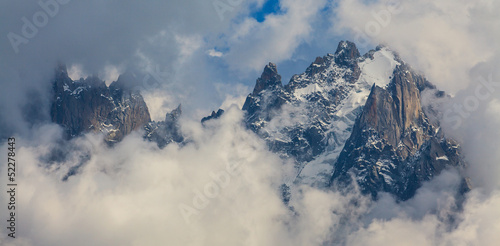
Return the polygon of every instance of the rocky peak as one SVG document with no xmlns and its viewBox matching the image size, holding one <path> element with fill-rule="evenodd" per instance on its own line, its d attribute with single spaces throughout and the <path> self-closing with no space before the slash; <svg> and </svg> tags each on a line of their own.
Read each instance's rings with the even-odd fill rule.
<svg viewBox="0 0 500 246">
<path fill-rule="evenodd" d="M 177 108 L 176 108 L 170 112 L 166 114 L 165 122 L 173 122 L 178 121 L 182 113 L 182 107 L 180 103 Z"/>
<path fill-rule="evenodd" d="M 209 120 L 221 118 L 220 117 L 224 114 L 224 110 L 220 109 L 219 108 L 217 112 L 213 111 L 212 111 L 211 115 L 206 117 L 202 118 L 201 123 L 203 123 Z"/>
<path fill-rule="evenodd" d="M 407 65 L 396 66 L 391 82 L 384 88 L 374 85 L 361 114 L 357 119 L 350 137 L 347 141 L 335 165 L 332 181 L 338 180 L 343 183 L 352 181 L 350 173 L 354 173 L 355 178 L 363 192 L 369 193 L 376 196 L 379 191 L 389 192 L 404 200 L 413 196 L 417 188 L 421 186 L 422 182 L 428 180 L 437 175 L 447 167 L 463 167 L 464 163 L 459 152 L 458 145 L 451 140 L 445 138 L 438 125 L 432 124 L 422 109 L 419 85 L 427 88 L 434 87 L 421 76 L 411 71 Z"/>
<path fill-rule="evenodd" d="M 60 63 L 56 66 L 55 71 L 55 77 L 57 78 L 63 76 L 68 77 L 67 66 L 64 64 Z"/>
<path fill-rule="evenodd" d="M 120 86 L 114 82 L 114 86 L 107 87 L 104 81 L 100 80 L 97 76 L 91 76 L 85 79 L 74 81 L 68 77 L 66 69 L 64 65 L 60 65 L 56 70 L 55 78 L 53 84 L 54 97 L 52 102 L 51 111 L 51 117 L 53 122 L 59 124 L 64 127 L 69 138 L 74 137 L 87 132 L 100 132 L 104 133 L 106 142 L 111 143 L 117 142 L 123 139 L 126 135 L 135 130 L 140 128 L 151 120 L 148 109 L 142 97 L 139 93 L 133 93 L 129 90 Z"/>
<path fill-rule="evenodd" d="M 315 76 L 313 75 L 318 74 L 325 70 L 325 69 L 331 65 L 331 61 L 333 60 L 331 55 L 328 55 L 324 57 L 316 57 L 315 61 L 307 68 L 305 73 L 310 76 Z M 293 81 L 297 79 L 293 78 L 290 80 Z M 295 75 L 293 76 L 297 76 L 299 75 Z"/>
<path fill-rule="evenodd" d="M 156 142 L 159 148 L 162 148 L 169 144 L 174 142 L 178 143 L 182 143 L 184 140 L 181 130 L 179 120 L 182 114 L 181 106 L 180 104 L 177 108 L 166 114 L 165 120 L 159 122 L 153 121 L 144 126 L 145 132 L 144 138 L 150 140 L 148 141 Z"/>
<path fill-rule="evenodd" d="M 278 74 L 276 65 L 272 63 L 269 63 L 269 64 L 265 66 L 264 70 L 260 78 L 256 80 L 256 85 L 254 89 L 253 94 L 255 95 L 259 93 L 264 90 L 275 87 L 280 87 L 282 86 L 281 81 L 281 76 Z"/>
<path fill-rule="evenodd" d="M 335 62 L 340 65 L 349 66 L 350 66 L 361 56 L 356 46 L 353 42 L 347 41 L 341 41 L 338 45 L 337 49 L 335 53 Z"/>
</svg>

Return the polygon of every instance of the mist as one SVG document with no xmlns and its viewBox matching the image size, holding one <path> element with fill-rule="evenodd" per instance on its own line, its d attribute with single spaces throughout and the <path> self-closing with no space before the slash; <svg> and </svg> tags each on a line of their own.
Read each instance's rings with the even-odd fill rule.
<svg viewBox="0 0 500 246">
<path fill-rule="evenodd" d="M 1 144 L 0 159 L 7 160 L 7 137 L 16 137 L 16 159 L 18 164 L 17 229 L 16 239 L 10 239 L 4 225 L 0 231 L 0 245 L 334 245 L 495 245 L 500 239 L 500 167 L 499 163 L 500 89 L 498 29 L 500 4 L 493 0 L 475 1 L 362 1 L 358 0 L 312 1 L 305 6 L 302 1 L 280 0 L 280 13 L 269 13 L 261 23 L 251 17 L 266 1 L 84 1 L 41 0 L 41 4 L 34 2 L 5 1 L 0 4 L 0 134 Z M 412 199 L 402 202 L 387 194 L 382 194 L 375 202 L 354 189 L 351 193 L 305 186 L 292 186 L 290 203 L 284 203 L 280 187 L 294 178 L 293 160 L 283 159 L 268 150 L 266 143 L 243 125 L 242 105 L 264 65 L 270 61 L 278 63 L 280 73 L 291 74 L 304 71 L 290 64 L 334 50 L 340 39 L 353 40 L 363 52 L 384 43 L 451 97 L 439 103 L 441 126 L 447 135 L 459 141 L 469 165 L 466 172 L 474 187 L 461 199 L 455 193 L 461 182 L 460 174 L 453 170 L 447 170 L 423 185 Z M 50 122 L 49 111 L 54 68 L 61 63 L 66 64 L 73 79 L 96 75 L 108 84 L 127 71 L 133 72 L 154 120 L 160 120 L 173 108 L 183 104 L 182 131 L 190 141 L 185 145 L 171 144 L 162 149 L 142 138 L 143 131 L 134 132 L 114 147 L 106 146 L 100 134 L 87 134 L 71 140 L 64 140 L 63 128 Z M 202 126 L 198 121 L 219 107 L 227 111 L 222 118 Z M 1 165 L 0 182 L 6 183 L 7 165 Z M 0 192 L 0 204 L 8 204 L 8 193 Z M 8 221 L 7 209 L 2 205 L 0 221 Z M 21 37 L 13 46 L 12 33 Z"/>
</svg>

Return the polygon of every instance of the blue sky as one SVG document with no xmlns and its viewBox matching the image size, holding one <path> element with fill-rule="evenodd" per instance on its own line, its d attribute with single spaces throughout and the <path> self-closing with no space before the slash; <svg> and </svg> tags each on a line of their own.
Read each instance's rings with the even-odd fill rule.
<svg viewBox="0 0 500 246">
<path fill-rule="evenodd" d="M 268 0 L 263 4 L 262 8 L 259 9 L 252 13 L 251 14 L 252 17 L 254 18 L 259 22 L 263 22 L 266 16 L 270 14 L 277 14 L 281 12 L 280 10 L 279 1 L 280 0 Z"/>
<path fill-rule="evenodd" d="M 301 43 L 293 52 L 293 55 L 288 59 L 281 61 L 274 61 L 270 60 L 269 62 L 277 63 L 279 72 L 282 76 L 282 80 L 283 84 L 287 84 L 292 75 L 304 72 L 307 66 L 311 64 L 317 56 L 323 56 L 329 53 L 334 53 L 340 40 L 345 40 L 349 38 L 344 35 L 332 35 L 328 33 L 331 24 L 330 22 L 330 18 L 333 12 L 329 5 L 317 13 L 324 18 L 318 18 L 318 20 L 311 35 L 311 39 L 306 42 Z M 250 16 L 260 23 L 264 22 L 266 17 L 270 15 L 281 15 L 286 14 L 286 11 L 281 9 L 279 0 L 268 0 L 264 2 L 263 6 L 250 13 Z M 264 63 L 261 68 L 263 68 L 267 63 Z"/>
</svg>

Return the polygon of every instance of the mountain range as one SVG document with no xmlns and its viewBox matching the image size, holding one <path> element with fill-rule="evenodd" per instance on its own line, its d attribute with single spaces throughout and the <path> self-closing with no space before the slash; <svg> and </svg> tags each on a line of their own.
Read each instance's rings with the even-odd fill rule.
<svg viewBox="0 0 500 246">
<path fill-rule="evenodd" d="M 450 168 L 461 171 L 467 166 L 459 144 L 444 134 L 439 121 L 439 110 L 427 101 L 438 100 L 447 96 L 445 92 L 440 91 L 421 74 L 415 71 L 394 52 L 382 45 L 362 56 L 353 42 L 341 41 L 335 53 L 316 58 L 304 72 L 293 76 L 287 84 L 283 85 L 276 65 L 272 63 L 266 65 L 252 92 L 247 96 L 242 109 L 245 113 L 244 125 L 267 142 L 269 149 L 285 159 L 291 159 L 295 164 L 296 173 L 291 182 L 283 185 L 284 190 L 293 185 L 305 184 L 326 189 L 352 187 L 355 181 L 362 192 L 376 198 L 379 192 L 387 192 L 402 200 L 410 199 L 422 184 Z M 143 129 L 145 140 L 156 142 L 161 149 L 172 142 L 183 144 L 187 141 L 182 133 L 179 119 L 182 113 L 181 106 L 166 114 L 164 121 L 156 122 L 151 120 L 147 106 L 139 92 L 128 85 L 135 79 L 131 74 L 125 74 L 108 86 L 101 80 L 94 76 L 76 81 L 71 80 L 64 66 L 58 66 L 52 86 L 54 92 L 51 109 L 51 120 L 65 128 L 67 138 L 72 138 L 88 132 L 102 132 L 108 145 L 116 144 L 132 131 Z M 220 109 L 201 120 L 201 124 L 224 116 L 224 110 Z M 470 185 L 464 176 L 462 191 L 467 191 Z M 422 99 L 425 93 L 426 101 Z"/>
</svg>

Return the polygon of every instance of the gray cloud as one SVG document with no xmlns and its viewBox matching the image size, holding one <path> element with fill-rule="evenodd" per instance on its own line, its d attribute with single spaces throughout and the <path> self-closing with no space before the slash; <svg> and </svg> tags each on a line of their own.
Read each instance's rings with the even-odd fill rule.
<svg viewBox="0 0 500 246">
<path fill-rule="evenodd" d="M 315 1 L 305 7 L 301 1 L 282 1 L 282 7 L 288 11 L 258 23 L 247 17 L 248 7 L 263 1 L 246 1 L 234 5 L 222 21 L 210 1 L 139 2 L 135 1 L 73 1 L 64 5 L 16 53 L 7 37 L 10 32 L 22 35 L 23 16 L 30 20 L 42 9 L 36 2 L 5 1 L 0 9 L 0 82 L 0 138 L 17 131 L 19 174 L 22 190 L 19 194 L 19 237 L 14 241 L 7 238 L 4 228 L 0 236 L 1 245 L 322 245 L 329 242 L 350 245 L 493 245 L 500 240 L 498 234 L 500 218 L 498 135 L 500 104 L 498 89 L 462 118 L 459 129 L 444 121 L 445 130 L 463 143 L 470 166 L 468 173 L 476 188 L 466 196 L 463 208 L 457 208 L 453 192 L 461 180 L 454 171 L 446 172 L 424 185 L 413 199 L 398 203 L 387 193 L 374 203 L 357 194 L 344 194 L 307 187 L 293 187 L 291 209 L 282 203 L 278 189 L 283 179 L 291 175 L 290 164 L 268 151 L 264 143 L 241 126 L 242 111 L 230 105 L 239 103 L 252 85 L 260 67 L 270 60 L 284 63 L 303 58 L 310 44 L 329 45 L 325 36 L 344 35 L 356 39 L 356 28 L 363 30 L 370 21 L 378 21 L 371 11 L 383 11 L 395 1 L 340 1 L 337 6 L 325 1 Z M 478 77 L 498 79 L 498 31 L 496 27 L 499 4 L 494 1 L 423 1 L 401 2 L 401 8 L 368 44 L 387 43 L 441 88 L 455 95 L 442 106 L 444 112 L 456 105 L 463 105 L 481 84 Z M 147 74 L 158 66 L 165 75 L 165 81 L 157 88 L 145 88 L 144 93 L 154 118 L 160 118 L 169 109 L 182 102 L 192 112 L 183 121 L 183 131 L 194 141 L 183 148 L 173 144 L 162 150 L 142 140 L 139 133 L 132 134 L 114 148 L 104 146 L 99 135 L 87 135 L 62 145 L 62 129 L 46 122 L 52 72 L 58 61 L 79 66 L 83 75 L 96 73 L 105 79 L 128 68 Z M 230 184 L 220 188 L 206 206 L 193 213 L 188 224 L 179 208 L 180 203 L 193 208 L 193 198 L 218 181 L 213 178 L 235 163 L 241 163 L 239 171 L 230 177 Z M 222 104 L 229 109 L 223 118 L 203 128 L 198 124 L 200 116 Z M 325 18 L 333 19 L 333 35 L 325 25 L 315 25 Z M 76 175 L 62 182 L 68 171 L 83 163 Z M 52 160 L 55 150 L 63 153 L 64 158 Z M 6 193 L 1 192 L 0 203 L 6 204 Z M 220 52 L 214 57 L 206 54 L 211 49 Z M 333 9 L 335 14 L 324 12 L 325 7 Z M 327 50 L 329 46 L 311 50 Z M 5 214 L 1 213 L 0 220 L 5 221 Z"/>
</svg>

